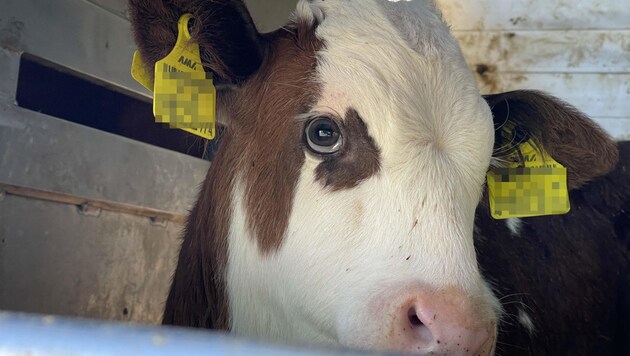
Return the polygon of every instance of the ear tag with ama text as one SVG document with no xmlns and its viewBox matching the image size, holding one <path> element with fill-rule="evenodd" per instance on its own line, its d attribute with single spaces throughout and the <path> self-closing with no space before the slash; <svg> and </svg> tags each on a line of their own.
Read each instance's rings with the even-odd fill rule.
<svg viewBox="0 0 630 356">
<path fill-rule="evenodd" d="M 518 149 L 509 156 L 505 167 L 491 168 L 487 174 L 488 193 L 492 218 L 501 219 L 564 214 L 569 212 L 570 206 L 567 183 L 567 169 L 556 161 L 541 147 L 539 152 L 531 140 L 527 140 L 519 145 Z"/>
<path fill-rule="evenodd" d="M 199 46 L 196 42 L 192 41 L 188 25 L 193 15 L 185 14 L 178 20 L 178 37 L 175 45 L 171 52 L 164 58 L 155 63 L 154 81 L 153 84 L 138 51 L 134 55 L 134 60 L 132 66 L 132 75 L 134 79 L 154 93 L 153 112 L 157 123 L 167 124 L 170 128 L 178 128 L 210 140 L 214 139 L 216 132 L 216 90 L 210 73 L 206 73 L 201 62 Z"/>
</svg>

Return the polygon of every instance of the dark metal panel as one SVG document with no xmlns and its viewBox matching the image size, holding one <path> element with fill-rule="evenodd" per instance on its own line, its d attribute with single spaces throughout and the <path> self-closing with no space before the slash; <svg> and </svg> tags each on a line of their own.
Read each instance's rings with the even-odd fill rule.
<svg viewBox="0 0 630 356">
<path fill-rule="evenodd" d="M 263 0 L 245 0 L 245 2 L 259 31 L 264 32 L 269 32 L 275 30 L 286 23 L 290 14 L 296 9 L 297 0 Z"/>
<path fill-rule="evenodd" d="M 8 0 L 2 2 L 0 14 L 0 182 L 87 198 L 159 210 L 187 216 L 210 162 L 138 142 L 21 108 L 14 104 L 20 54 L 26 51 L 124 88 L 137 87 L 128 73 L 134 47 L 128 21 L 83 0 L 34 1 Z M 180 225 L 173 222 L 153 223 L 149 218 L 101 210 L 80 210 L 75 206 L 10 195 L 0 196 L 0 309 L 15 310 L 151 323 L 159 321 L 179 247 Z"/>
<path fill-rule="evenodd" d="M 172 223 L 155 225 L 147 218 L 104 211 L 98 211 L 82 213 L 76 206 L 42 201 L 7 194 L 0 203 L 0 310 L 22 311 L 114 320 L 123 320 L 147 323 L 159 323 L 174 267 L 180 239 L 181 225 Z"/>
<path fill-rule="evenodd" d="M 145 95 L 150 94 L 130 77 L 130 67 L 135 46 L 131 35 L 130 24 L 127 20 L 121 17 L 83 0 L 64 0 L 46 1 L 24 0 L 3 0 L 0 13 L 0 47 L 16 52 L 28 52 L 62 65 Z"/>
<path fill-rule="evenodd" d="M 0 309 L 155 323 L 159 321 L 178 251 L 181 226 L 172 222 L 155 225 L 146 217 L 102 211 L 80 213 L 76 206 L 41 201 L 5 194 L 0 204 Z M 19 108 L 7 100 L 0 100 L 0 181 L 19 185 L 152 208 L 185 215 L 192 204 L 210 162 L 158 148 Z"/>
<path fill-rule="evenodd" d="M 0 100 L 0 175 L 1 182 L 95 198 L 138 205 L 182 214 L 186 214 L 194 201 L 199 184 L 202 182 L 210 162 L 152 146 L 19 108 L 10 102 Z"/>
<path fill-rule="evenodd" d="M 14 100 L 18 81 L 19 61 L 19 56 L 14 52 L 4 49 L 0 46 L 0 100 L 4 99 L 5 100 L 11 102 Z"/>
<path fill-rule="evenodd" d="M 244 0 L 250 11 L 253 18 L 259 30 L 263 32 L 272 31 L 283 25 L 286 21 L 289 15 L 295 8 L 297 0 Z M 128 0 L 85 0 L 93 4 L 122 18 L 128 18 L 127 4 Z"/>
<path fill-rule="evenodd" d="M 17 52 L 28 52 L 62 65 L 148 96 L 149 92 L 133 80 L 129 74 L 133 52 L 136 47 L 131 33 L 130 24 L 126 17 L 126 0 L 63 0 L 47 1 L 25 0 L 3 0 L 0 15 L 0 48 L 7 48 Z M 261 31 L 271 31 L 285 23 L 289 13 L 295 8 L 296 0 L 284 0 L 266 1 L 253 0 L 247 2 L 253 16 Z"/>
<path fill-rule="evenodd" d="M 127 8 L 128 0 L 85 0 L 103 9 L 121 17 L 128 18 L 128 13 Z"/>
</svg>

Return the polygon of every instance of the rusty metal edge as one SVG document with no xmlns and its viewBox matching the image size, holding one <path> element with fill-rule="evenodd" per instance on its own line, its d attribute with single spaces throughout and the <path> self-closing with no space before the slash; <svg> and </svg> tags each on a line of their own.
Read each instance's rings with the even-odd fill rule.
<svg viewBox="0 0 630 356">
<path fill-rule="evenodd" d="M 148 218 L 154 221 L 170 221 L 179 224 L 184 224 L 187 220 L 186 216 L 166 211 L 139 206 L 131 204 L 88 198 L 65 193 L 39 189 L 35 188 L 0 182 L 0 194 L 4 194 L 58 203 L 70 205 L 74 205 L 78 207 L 86 207 L 139 216 Z"/>
</svg>

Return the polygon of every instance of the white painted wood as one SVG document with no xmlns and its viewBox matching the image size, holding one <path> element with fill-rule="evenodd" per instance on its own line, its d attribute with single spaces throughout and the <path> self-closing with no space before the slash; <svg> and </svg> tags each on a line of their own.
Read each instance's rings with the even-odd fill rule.
<svg viewBox="0 0 630 356">
<path fill-rule="evenodd" d="M 522 89 L 534 89 L 548 92 L 572 104 L 592 117 L 622 118 L 630 116 L 630 74 L 619 75 L 615 74 L 582 74 L 560 73 L 549 74 L 545 73 L 517 73 L 493 74 L 489 73 L 480 82 L 480 87 L 483 93 L 494 93 Z"/>
<path fill-rule="evenodd" d="M 536 89 L 548 92 L 565 100 L 591 116 L 616 138 L 630 140 L 630 0 L 512 0 L 508 1 L 490 0 L 436 0 L 443 9 L 447 21 L 452 25 L 454 34 L 460 41 L 464 55 L 476 73 L 482 92 L 491 93 L 521 89 Z"/>
<path fill-rule="evenodd" d="M 613 135 L 614 138 L 618 140 L 630 140 L 630 117 L 625 118 L 593 118 L 600 126 Z"/>
<path fill-rule="evenodd" d="M 546 72 L 555 73 L 559 72 L 608 73 L 630 73 L 630 29 L 624 30 L 553 31 L 453 31 L 455 35 L 461 43 L 464 54 L 471 65 L 486 64 L 493 67 L 498 72 Z"/>
<path fill-rule="evenodd" d="M 524 30 L 611 29 L 627 29 L 630 21 L 630 0 L 483 0 L 436 0 L 454 30 Z"/>
</svg>

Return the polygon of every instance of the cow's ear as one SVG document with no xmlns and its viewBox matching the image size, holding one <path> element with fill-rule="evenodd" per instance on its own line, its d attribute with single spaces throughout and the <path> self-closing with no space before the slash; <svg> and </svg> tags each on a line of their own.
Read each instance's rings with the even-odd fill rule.
<svg viewBox="0 0 630 356">
<path fill-rule="evenodd" d="M 557 161 L 567 168 L 569 189 L 575 189 L 596 177 L 606 174 L 614 168 L 618 159 L 618 150 L 615 142 L 593 121 L 575 108 L 558 99 L 543 93 L 535 91 L 514 91 L 505 93 L 484 96 L 494 115 L 494 122 L 498 139 L 501 129 L 507 124 L 528 135 Z M 515 144 L 497 139 L 495 145 L 495 157 L 499 160 L 508 153 L 509 149 L 515 148 Z"/>
<path fill-rule="evenodd" d="M 237 84 L 242 82 L 258 70 L 262 62 L 264 49 L 261 36 L 257 30 L 247 9 L 242 1 L 234 0 L 192 0 L 188 1 L 176 0 L 128 0 L 132 26 L 136 41 L 143 59 L 149 68 L 153 68 L 155 62 L 167 56 L 175 44 L 177 37 L 177 22 L 184 13 L 192 13 L 194 20 L 190 31 L 192 36 L 200 45 L 201 58 L 204 66 L 218 76 L 220 81 Z"/>
</svg>

